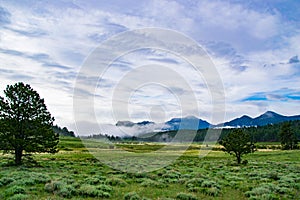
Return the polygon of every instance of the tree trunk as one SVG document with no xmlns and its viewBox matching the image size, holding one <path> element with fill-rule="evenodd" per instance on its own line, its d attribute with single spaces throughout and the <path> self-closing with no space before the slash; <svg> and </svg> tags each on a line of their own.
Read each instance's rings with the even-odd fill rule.
<svg viewBox="0 0 300 200">
<path fill-rule="evenodd" d="M 237 163 L 240 164 L 241 162 L 241 156 L 242 155 L 238 154 L 236 156 L 237 159 Z"/>
<path fill-rule="evenodd" d="M 16 149 L 15 152 L 15 163 L 16 165 L 20 165 L 22 162 L 23 150 L 21 149 Z"/>
</svg>

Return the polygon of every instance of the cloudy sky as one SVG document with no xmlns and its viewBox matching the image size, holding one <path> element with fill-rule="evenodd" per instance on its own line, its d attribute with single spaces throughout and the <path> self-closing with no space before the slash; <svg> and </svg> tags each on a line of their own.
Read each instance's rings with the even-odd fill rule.
<svg viewBox="0 0 300 200">
<path fill-rule="evenodd" d="M 214 64 L 224 88 L 226 107 L 225 121 L 246 114 L 253 117 L 270 110 L 286 115 L 300 114 L 299 106 L 300 100 L 300 51 L 300 2 L 296 0 L 230 0 L 226 1 L 208 0 L 180 0 L 176 1 L 168 0 L 139 1 L 131 0 L 80 1 L 74 0 L 37 1 L 33 0 L 8 1 L 0 0 L 0 91 L 4 90 L 6 85 L 21 81 L 28 83 L 44 97 L 49 109 L 59 125 L 74 128 L 73 94 L 80 72 L 91 54 L 105 41 L 118 33 L 151 27 L 171 30 L 190 38 L 204 48 Z M 96 85 L 91 93 L 89 88 L 79 87 L 86 98 L 93 97 L 98 123 L 114 123 L 118 120 L 130 120 L 134 121 L 147 120 L 163 121 L 178 116 L 194 115 L 211 122 L 211 90 L 201 75 L 194 73 L 189 62 L 165 49 L 141 49 L 118 57 L 105 72 L 86 79 L 84 85 Z M 180 105 L 189 102 L 180 102 L 180 97 L 190 95 L 191 91 L 195 96 L 199 109 L 187 108 L 183 112 Z M 128 99 L 118 99 L 123 97 L 113 92 L 126 90 L 126 84 L 133 83 L 128 81 L 122 82 L 125 78 L 132 80 L 138 79 L 139 85 L 133 88 Z M 158 78 L 151 84 L 141 82 L 146 77 L 164 77 L 169 83 L 157 83 Z M 128 116 L 121 114 L 116 118 L 114 113 L 123 107 L 124 101 L 127 106 Z M 185 84 L 176 81 L 178 73 Z M 123 103 L 117 104 L 113 103 L 119 101 Z"/>
</svg>

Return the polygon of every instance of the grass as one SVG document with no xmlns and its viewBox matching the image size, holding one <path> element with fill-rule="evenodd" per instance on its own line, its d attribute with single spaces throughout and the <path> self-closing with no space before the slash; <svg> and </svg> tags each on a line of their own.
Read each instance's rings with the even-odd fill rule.
<svg viewBox="0 0 300 200">
<path fill-rule="evenodd" d="M 203 144 L 192 144 L 188 151 L 183 151 L 185 145 L 179 144 L 175 145 L 171 148 L 161 150 L 166 144 L 155 143 L 139 144 L 118 144 L 113 150 L 107 144 L 100 144 L 95 141 L 90 141 L 87 149 L 78 138 L 62 137 L 59 144 L 60 152 L 54 155 L 44 154 L 36 154 L 34 159 L 38 161 L 38 166 L 27 165 L 19 166 L 10 166 L 12 156 L 0 155 L 0 199 L 49 199 L 53 200 L 68 199 L 154 199 L 242 199 L 297 199 L 300 194 L 300 151 L 283 151 L 279 150 L 259 151 L 243 158 L 248 160 L 248 165 L 235 165 L 233 158 L 221 151 L 211 151 L 205 158 L 199 158 L 199 151 Z M 87 150 L 91 150 L 102 159 L 120 159 L 116 164 L 127 169 L 136 167 L 146 169 L 148 165 L 158 163 L 167 158 L 178 158 L 175 162 L 147 173 L 142 170 L 138 173 L 125 172 L 111 168 L 94 157 Z M 131 151 L 129 162 L 122 158 L 123 154 L 121 148 Z"/>
</svg>

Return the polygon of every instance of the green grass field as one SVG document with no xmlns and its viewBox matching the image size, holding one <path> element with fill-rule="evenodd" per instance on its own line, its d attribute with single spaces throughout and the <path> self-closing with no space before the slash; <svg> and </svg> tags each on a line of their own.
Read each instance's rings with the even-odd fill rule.
<svg viewBox="0 0 300 200">
<path fill-rule="evenodd" d="M 166 145 L 158 143 L 132 144 L 118 144 L 114 149 L 109 145 L 90 141 L 87 149 L 78 138 L 71 138 L 63 137 L 59 144 L 60 152 L 54 155 L 44 154 L 37 154 L 33 156 L 37 164 L 29 160 L 22 167 L 11 166 L 12 155 L 0 155 L 0 199 L 38 199 L 115 199 L 119 200 L 158 199 L 177 199 L 181 200 L 206 199 L 300 199 L 300 151 L 263 150 L 243 157 L 249 161 L 247 165 L 235 166 L 234 158 L 221 151 L 211 151 L 205 158 L 199 158 L 199 150 L 202 144 L 194 144 L 184 153 L 184 145 L 176 145 L 171 148 L 160 150 Z M 96 157 L 106 160 L 121 159 L 117 166 L 126 169 L 140 169 L 140 173 L 125 172 L 111 168 L 90 154 L 89 150 L 95 153 Z M 169 158 L 178 158 L 174 163 L 150 172 L 144 172 L 150 164 L 155 163 L 159 158 L 164 161 L 165 156 Z M 123 150 L 130 153 L 130 163 L 122 158 Z M 273 146 L 279 144 L 260 144 Z"/>
</svg>

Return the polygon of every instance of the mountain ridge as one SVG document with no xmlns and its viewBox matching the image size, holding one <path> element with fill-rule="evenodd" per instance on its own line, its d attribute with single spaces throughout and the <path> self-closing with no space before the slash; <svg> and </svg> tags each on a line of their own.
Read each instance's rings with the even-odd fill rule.
<svg viewBox="0 0 300 200">
<path fill-rule="evenodd" d="M 279 123 L 287 121 L 300 120 L 300 115 L 286 116 L 277 113 L 273 111 L 268 111 L 258 116 L 253 118 L 247 115 L 244 115 L 223 123 L 214 125 L 200 118 L 193 116 L 188 116 L 181 118 L 173 118 L 165 122 L 163 128 L 162 126 L 162 131 L 183 130 L 183 129 L 188 130 L 194 130 L 210 128 L 221 128 L 226 127 L 237 128 L 242 127 L 261 126 Z M 153 125 L 157 123 L 150 121 L 144 121 L 135 123 L 130 121 L 118 121 L 115 126 L 125 126 L 130 127 L 137 126 L 141 127 L 147 125 Z"/>
<path fill-rule="evenodd" d="M 244 118 L 245 119 L 241 120 L 242 117 L 233 119 L 234 120 L 229 121 L 224 123 L 224 126 L 240 127 L 257 126 L 262 126 L 270 124 L 274 124 L 287 121 L 300 120 L 300 115 L 289 116 L 285 116 L 277 113 L 273 111 L 268 111 L 262 114 L 257 117 L 253 118 L 250 117 L 245 115 L 243 116 Z"/>
</svg>

